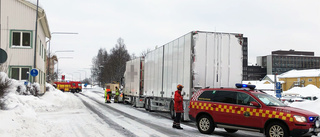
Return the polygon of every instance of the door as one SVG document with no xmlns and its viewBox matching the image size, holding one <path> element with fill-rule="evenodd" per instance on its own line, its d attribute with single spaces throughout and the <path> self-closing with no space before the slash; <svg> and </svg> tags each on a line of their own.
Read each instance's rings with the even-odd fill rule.
<svg viewBox="0 0 320 137">
<path fill-rule="evenodd" d="M 240 92 L 238 92 L 237 95 L 237 103 L 235 106 L 236 113 L 235 114 L 233 117 L 234 119 L 234 124 L 247 127 L 257 127 L 262 128 L 263 126 L 262 121 L 263 121 L 261 116 L 263 111 L 258 107 L 253 106 L 249 103 L 252 101 L 258 102 L 250 95 L 246 93 Z"/>
</svg>

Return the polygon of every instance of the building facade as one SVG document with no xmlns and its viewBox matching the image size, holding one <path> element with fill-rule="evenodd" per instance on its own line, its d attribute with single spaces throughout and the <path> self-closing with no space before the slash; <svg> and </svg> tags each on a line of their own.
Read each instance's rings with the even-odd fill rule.
<svg viewBox="0 0 320 137">
<path fill-rule="evenodd" d="M 286 91 L 294 87 L 304 87 L 310 84 L 314 85 L 319 88 L 320 88 L 320 69 L 310 69 L 306 70 L 292 70 L 282 74 L 278 76 L 279 80 L 282 81 L 282 90 L 285 91 Z"/>
<path fill-rule="evenodd" d="M 271 55 L 257 57 L 257 64 L 262 67 L 267 69 L 267 74 L 281 74 L 288 71 L 295 69 L 297 70 L 310 69 L 319 69 L 320 67 L 320 57 L 314 56 L 314 52 L 298 51 L 291 50 L 287 51 L 277 50 L 279 51 L 273 51 Z"/>
<path fill-rule="evenodd" d="M 36 4 L 26 0 L 1 0 L 1 22 L 0 48 L 5 50 L 8 54 L 8 58 L 6 62 L 1 65 L 2 71 L 6 72 L 10 78 L 23 81 L 27 81 L 36 82 L 40 84 L 40 88 L 41 92 L 45 92 L 46 74 L 46 40 L 51 37 L 46 15 L 44 11 L 40 6 L 38 9 L 38 17 L 37 14 L 37 8 Z M 38 76 L 34 77 L 28 75 L 31 69 L 35 69 L 34 68 L 38 70 Z M 37 34 L 36 31 L 36 22 L 38 19 L 37 28 Z M 36 37 L 37 39 L 35 43 Z"/>
<path fill-rule="evenodd" d="M 243 49 L 243 80 L 248 80 L 248 39 L 249 38 L 245 37 L 243 39 L 242 51 Z"/>
<path fill-rule="evenodd" d="M 266 68 L 262 68 L 261 66 L 247 66 L 247 74 L 248 72 L 247 80 L 262 80 L 266 75 Z"/>
</svg>

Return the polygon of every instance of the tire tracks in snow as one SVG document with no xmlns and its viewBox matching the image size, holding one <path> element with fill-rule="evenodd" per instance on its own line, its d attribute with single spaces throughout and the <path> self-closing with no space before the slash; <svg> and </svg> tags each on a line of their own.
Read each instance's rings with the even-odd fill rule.
<svg viewBox="0 0 320 137">
<path fill-rule="evenodd" d="M 110 127 L 114 128 L 118 133 L 123 135 L 127 137 L 138 137 L 135 134 L 130 131 L 126 129 L 120 125 L 113 121 L 98 110 L 93 107 L 88 103 L 81 98 L 76 94 L 73 94 L 76 96 L 81 100 L 86 107 L 94 113 L 96 114 L 107 123 L 108 123 Z"/>
<path fill-rule="evenodd" d="M 149 121 L 133 116 L 127 113 L 120 110 L 119 110 L 100 102 L 94 98 L 93 98 L 82 93 L 78 93 L 81 94 L 83 96 L 88 98 L 105 107 L 106 107 L 114 112 L 116 112 L 119 116 L 119 114 L 124 116 L 125 117 L 138 122 L 146 126 L 151 127 L 155 130 L 164 133 L 169 136 L 180 136 L 182 135 L 178 133 L 173 130 L 168 130 L 168 128 L 163 127 L 156 124 L 154 124 Z M 110 120 L 113 123 L 117 125 L 115 125 L 122 127 L 111 120 L 109 118 L 108 124 Z M 82 99 L 81 99 L 83 102 L 91 107 L 89 104 Z M 100 113 L 101 117 L 108 117 L 104 116 L 101 112 L 97 112 Z M 133 133 L 127 130 L 125 130 L 131 133 L 130 135 L 134 135 Z M 185 135 L 183 136 L 187 136 L 189 135 Z M 96 111 L 93 107 L 92 109 L 94 109 Z M 113 127 L 115 126 L 110 126 Z"/>
</svg>

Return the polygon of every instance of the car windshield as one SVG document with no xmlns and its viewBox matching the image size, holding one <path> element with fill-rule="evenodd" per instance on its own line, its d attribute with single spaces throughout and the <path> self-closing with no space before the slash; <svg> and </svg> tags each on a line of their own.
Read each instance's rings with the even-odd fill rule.
<svg viewBox="0 0 320 137">
<path fill-rule="evenodd" d="M 283 107 L 284 106 L 288 106 L 286 105 L 274 97 L 270 95 L 266 94 L 263 94 L 253 93 L 253 95 L 260 99 L 265 105 L 270 106 L 279 106 Z"/>
</svg>

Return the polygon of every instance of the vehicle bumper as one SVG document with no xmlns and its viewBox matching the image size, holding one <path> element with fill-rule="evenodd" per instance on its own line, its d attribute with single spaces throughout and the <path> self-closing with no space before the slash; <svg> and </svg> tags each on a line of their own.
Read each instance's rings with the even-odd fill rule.
<svg viewBox="0 0 320 137">
<path fill-rule="evenodd" d="M 305 125 L 296 125 L 294 129 L 293 127 L 293 130 L 290 131 L 291 135 L 294 137 L 304 136 L 307 135 L 307 136 L 316 135 L 320 132 L 320 128 L 319 127 L 317 128 L 312 124 L 307 124 Z"/>
</svg>

